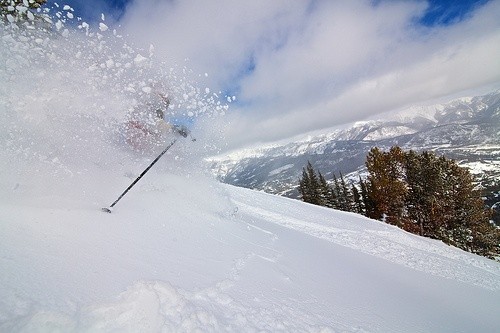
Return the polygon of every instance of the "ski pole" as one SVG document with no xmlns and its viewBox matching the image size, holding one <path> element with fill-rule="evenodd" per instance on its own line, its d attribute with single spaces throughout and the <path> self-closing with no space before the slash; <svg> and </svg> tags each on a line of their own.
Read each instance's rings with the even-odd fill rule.
<svg viewBox="0 0 500 333">
<path fill-rule="evenodd" d="M 127 188 L 109 207 L 103 207 L 101 210 L 105 212 L 110 213 L 112 212 L 112 209 L 121 198 L 138 182 L 165 153 L 174 145 L 177 140 L 177 138 L 175 138 L 153 161 Z"/>
</svg>

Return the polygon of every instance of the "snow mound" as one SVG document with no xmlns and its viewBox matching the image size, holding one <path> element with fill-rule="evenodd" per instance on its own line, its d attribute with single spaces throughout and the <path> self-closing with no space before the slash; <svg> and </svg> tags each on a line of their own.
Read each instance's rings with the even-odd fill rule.
<svg viewBox="0 0 500 333">
<path fill-rule="evenodd" d="M 289 323 L 286 318 L 293 313 L 290 307 L 283 306 L 281 315 L 270 313 L 264 309 L 257 309 L 244 306 L 218 290 L 223 287 L 211 288 L 193 293 L 175 288 L 168 283 L 139 281 L 119 295 L 116 302 L 91 306 L 83 309 L 78 323 L 73 322 L 73 318 L 56 313 L 42 312 L 35 314 L 21 327 L 25 330 L 68 330 L 110 332 L 118 331 L 135 332 L 190 332 L 201 331 L 205 332 L 238 331 L 243 328 L 247 331 L 258 331 L 279 329 L 285 331 L 327 331 L 326 327 L 321 328 L 305 323 Z"/>
</svg>

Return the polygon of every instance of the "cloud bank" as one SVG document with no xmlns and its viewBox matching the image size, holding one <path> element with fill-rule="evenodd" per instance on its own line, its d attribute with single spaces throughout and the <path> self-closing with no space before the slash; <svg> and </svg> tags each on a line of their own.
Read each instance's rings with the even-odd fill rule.
<svg viewBox="0 0 500 333">
<path fill-rule="evenodd" d="M 223 121 L 227 123 L 226 136 L 229 148 L 283 139 L 311 131 L 321 130 L 374 116 L 380 113 L 479 88 L 496 89 L 500 88 L 500 21 L 500 0 L 490 1 L 459 21 L 443 25 L 427 26 L 419 23 L 429 8 L 429 3 L 421 1 L 375 1 L 363 0 L 341 1 L 296 1 L 274 0 L 236 1 L 226 0 L 210 1 L 188 0 L 178 1 L 136 0 L 130 4 L 120 22 L 123 28 L 136 42 L 145 46 L 153 43 L 157 55 L 171 62 L 186 64 L 195 73 L 209 73 L 208 77 L 201 75 L 193 78 L 210 87 L 237 96 L 237 102 Z"/>
</svg>

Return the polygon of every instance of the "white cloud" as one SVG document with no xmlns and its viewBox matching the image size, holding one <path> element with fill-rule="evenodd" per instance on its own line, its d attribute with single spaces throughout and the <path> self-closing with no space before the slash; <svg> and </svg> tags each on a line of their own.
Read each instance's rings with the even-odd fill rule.
<svg viewBox="0 0 500 333">
<path fill-rule="evenodd" d="M 180 1 L 154 1 L 138 0 L 132 4 L 122 22 L 125 30 L 139 42 L 154 42 L 156 53 L 172 61 L 183 64 L 185 59 L 190 59 L 187 63 L 194 72 L 201 73 L 208 72 L 211 79 L 216 84 L 223 85 L 241 75 L 251 58 L 253 53 L 265 44 L 280 38 L 281 26 L 290 24 L 296 14 L 301 9 L 295 9 L 299 3 L 291 4 L 287 1 L 271 1 L 261 0 L 237 3 L 229 0 L 209 1 L 198 1 L 194 0 Z M 281 16 L 288 17 L 284 21 Z"/>
<path fill-rule="evenodd" d="M 209 73 L 208 78 L 202 77 L 214 92 L 221 89 L 238 89 L 239 107 L 234 107 L 224 121 L 231 122 L 227 132 L 230 147 L 254 142 L 279 139 L 313 130 L 330 127 L 358 120 L 386 111 L 483 86 L 500 85 L 500 24 L 498 20 L 500 12 L 500 1 L 491 1 L 475 12 L 471 18 L 453 25 L 428 28 L 415 23 L 424 14 L 427 4 L 419 1 L 382 1 L 375 4 L 369 0 L 337 1 L 239 1 L 158 1 L 135 0 L 122 21 L 125 30 L 139 41 L 155 43 L 156 54 L 181 64 L 188 57 L 188 65 L 196 73 Z"/>
</svg>

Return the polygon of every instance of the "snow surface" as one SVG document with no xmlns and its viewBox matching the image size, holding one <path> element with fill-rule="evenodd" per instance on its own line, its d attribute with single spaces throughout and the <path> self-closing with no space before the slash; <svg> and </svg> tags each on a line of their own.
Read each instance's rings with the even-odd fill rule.
<svg viewBox="0 0 500 333">
<path fill-rule="evenodd" d="M 99 210 L 111 203 L 155 157 L 162 146 L 141 154 L 127 146 L 119 126 L 129 108 L 142 100 L 152 67 L 150 58 L 135 61 L 142 52 L 119 44 L 118 52 L 104 36 L 95 35 L 87 24 L 81 35 L 24 37 L 2 27 L 0 80 L 0 202 L 0 332 L 281 332 L 492 332 L 500 330 L 500 264 L 354 214 L 339 212 L 289 199 L 221 184 L 206 174 L 205 156 L 213 151 L 213 142 L 180 140 L 118 204 L 110 215 Z M 177 112 L 191 111 L 200 122 L 209 109 L 220 115 L 225 109 L 212 108 L 219 103 L 177 76 L 168 76 L 173 96 L 179 96 Z M 129 66 L 105 66 L 109 59 Z"/>
<path fill-rule="evenodd" d="M 447 246 L 437 241 L 417 237 L 385 224 L 356 215 L 313 206 L 289 199 L 220 184 L 202 175 L 180 175 L 164 170 L 153 171 L 116 206 L 111 215 L 98 210 L 112 199 L 131 179 L 102 168 L 86 180 L 96 189 L 92 198 L 85 196 L 75 184 L 60 192 L 49 191 L 43 195 L 19 189 L 32 185 L 26 180 L 15 189 L 10 185 L 18 180 L 18 175 L 2 176 L 2 198 L 0 206 L 0 331 L 115 331 L 146 332 L 173 331 L 285 331 L 410 332 L 493 332 L 499 328 L 500 264 Z M 162 161 L 163 168 L 176 162 L 170 157 Z"/>
</svg>

